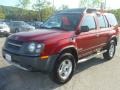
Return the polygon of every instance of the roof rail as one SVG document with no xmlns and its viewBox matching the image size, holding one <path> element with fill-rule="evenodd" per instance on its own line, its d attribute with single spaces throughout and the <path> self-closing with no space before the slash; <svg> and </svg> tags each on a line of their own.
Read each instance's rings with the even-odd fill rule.
<svg viewBox="0 0 120 90">
<path fill-rule="evenodd" d="M 90 13 L 97 12 L 97 9 L 87 8 L 78 8 L 74 9 L 68 9 L 59 11 L 58 13 Z"/>
<path fill-rule="evenodd" d="M 86 11 L 86 13 L 92 13 L 97 12 L 97 9 L 95 9 L 87 8 Z"/>
</svg>

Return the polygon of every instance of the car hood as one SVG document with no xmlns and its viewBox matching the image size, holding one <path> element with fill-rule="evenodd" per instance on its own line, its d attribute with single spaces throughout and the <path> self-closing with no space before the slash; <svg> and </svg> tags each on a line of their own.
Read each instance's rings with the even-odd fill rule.
<svg viewBox="0 0 120 90">
<path fill-rule="evenodd" d="M 27 32 L 22 32 L 14 34 L 9 37 L 10 39 L 21 40 L 19 41 L 31 42 L 31 41 L 35 42 L 33 41 L 38 42 L 46 42 L 52 40 L 52 41 L 56 41 L 62 39 L 68 38 L 72 36 L 73 35 L 73 31 L 70 32 L 66 31 L 55 30 L 51 30 L 41 29 L 42 30 L 38 30 Z"/>
<path fill-rule="evenodd" d="M 27 28 L 34 29 L 36 27 L 28 25 L 23 25 L 22 28 Z"/>
</svg>

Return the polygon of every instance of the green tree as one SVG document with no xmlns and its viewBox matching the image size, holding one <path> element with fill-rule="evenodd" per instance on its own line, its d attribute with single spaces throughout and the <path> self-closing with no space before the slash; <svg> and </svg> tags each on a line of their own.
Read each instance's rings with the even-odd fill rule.
<svg viewBox="0 0 120 90">
<path fill-rule="evenodd" d="M 18 4 L 16 5 L 18 8 L 22 8 L 18 10 L 20 11 L 15 11 L 18 12 L 19 16 L 19 18 L 23 18 L 23 16 L 27 13 L 23 11 L 26 9 L 27 9 L 28 5 L 32 2 L 29 2 L 32 0 L 18 0 Z"/>
<path fill-rule="evenodd" d="M 0 8 L 0 19 L 5 19 L 5 14 L 3 12 L 2 8 Z"/>
<path fill-rule="evenodd" d="M 50 3 L 48 1 L 44 0 L 37 0 L 35 4 L 33 5 L 33 9 L 38 12 L 38 19 L 39 17 L 40 21 L 43 21 L 43 14 L 44 10 L 43 12 L 44 9 L 49 7 L 50 5 Z"/>
<path fill-rule="evenodd" d="M 87 7 L 92 8 L 96 8 L 100 7 L 101 1 L 103 0 L 80 0 L 80 7 Z"/>
<path fill-rule="evenodd" d="M 18 2 L 17 6 L 21 8 L 26 9 L 30 3 L 30 0 L 18 0 Z"/>
<path fill-rule="evenodd" d="M 54 14 L 53 13 L 54 8 L 49 6 L 50 7 L 47 7 L 43 9 L 42 10 L 42 20 L 44 21 L 48 19 L 48 17 L 49 17 Z"/>
<path fill-rule="evenodd" d="M 110 10 L 109 12 L 114 14 L 116 17 L 119 24 L 120 24 L 120 9 L 115 9 L 117 10 Z"/>
<path fill-rule="evenodd" d="M 63 4 L 60 8 L 60 10 L 63 10 L 68 9 L 68 6 Z"/>
</svg>

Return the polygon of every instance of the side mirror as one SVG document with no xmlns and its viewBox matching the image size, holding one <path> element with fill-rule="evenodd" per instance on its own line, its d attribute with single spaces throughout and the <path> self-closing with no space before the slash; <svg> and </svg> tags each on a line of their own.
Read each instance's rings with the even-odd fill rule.
<svg viewBox="0 0 120 90">
<path fill-rule="evenodd" d="M 80 32 L 88 32 L 89 31 L 89 27 L 87 26 L 81 26 Z"/>
</svg>

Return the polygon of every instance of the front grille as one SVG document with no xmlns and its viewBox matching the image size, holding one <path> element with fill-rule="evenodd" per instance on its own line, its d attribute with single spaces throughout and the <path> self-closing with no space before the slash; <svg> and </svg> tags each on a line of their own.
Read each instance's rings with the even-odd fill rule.
<svg viewBox="0 0 120 90">
<path fill-rule="evenodd" d="M 23 44 L 23 42 L 21 41 L 16 40 L 8 39 L 5 44 L 5 48 L 8 50 L 13 51 L 19 51 Z"/>
</svg>

